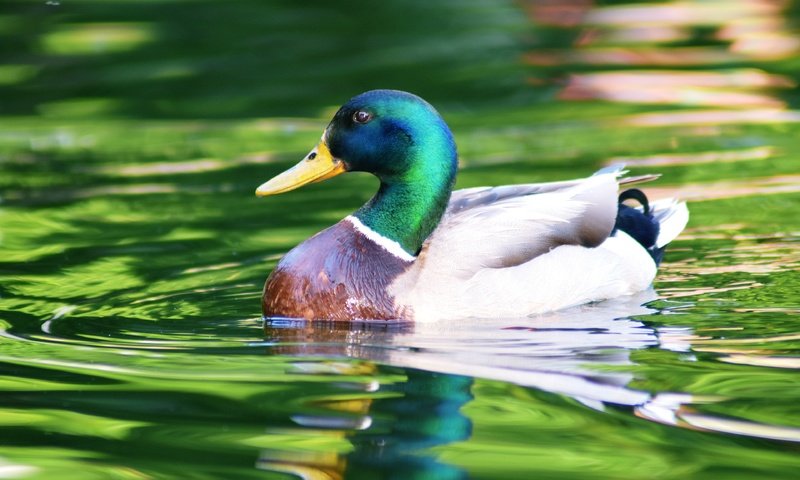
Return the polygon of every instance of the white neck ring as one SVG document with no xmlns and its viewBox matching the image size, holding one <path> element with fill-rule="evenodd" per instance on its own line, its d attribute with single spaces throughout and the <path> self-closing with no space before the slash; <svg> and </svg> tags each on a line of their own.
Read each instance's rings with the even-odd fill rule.
<svg viewBox="0 0 800 480">
<path fill-rule="evenodd" d="M 356 229 L 360 233 L 373 242 L 394 256 L 406 262 L 412 262 L 416 260 L 416 256 L 411 255 L 403 249 L 399 243 L 384 236 L 378 233 L 362 223 L 358 218 L 352 215 L 349 215 L 344 219 L 349 221 Z"/>
</svg>

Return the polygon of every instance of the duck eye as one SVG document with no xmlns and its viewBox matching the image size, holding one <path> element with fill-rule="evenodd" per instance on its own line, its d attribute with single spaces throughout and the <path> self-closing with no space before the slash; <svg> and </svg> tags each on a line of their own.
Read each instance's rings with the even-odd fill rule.
<svg viewBox="0 0 800 480">
<path fill-rule="evenodd" d="M 360 124 L 364 124 L 368 122 L 372 119 L 372 114 L 366 111 L 358 110 L 353 115 L 353 122 Z"/>
</svg>

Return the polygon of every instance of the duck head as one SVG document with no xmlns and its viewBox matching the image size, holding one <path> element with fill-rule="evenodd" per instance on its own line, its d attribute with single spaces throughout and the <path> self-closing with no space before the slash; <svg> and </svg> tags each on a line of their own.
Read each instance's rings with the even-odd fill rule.
<svg viewBox="0 0 800 480">
<path fill-rule="evenodd" d="M 320 143 L 298 164 L 258 187 L 255 195 L 266 196 L 286 192 L 310 183 L 321 181 L 345 172 L 360 171 L 372 173 L 385 182 L 399 182 L 411 180 L 416 176 L 438 170 L 449 171 L 455 169 L 455 145 L 449 128 L 433 107 L 422 99 L 409 93 L 391 90 L 373 90 L 354 97 L 338 110 L 323 134 Z"/>
<path fill-rule="evenodd" d="M 258 187 L 256 195 L 265 196 L 286 192 L 307 184 L 324 180 L 345 172 L 356 171 L 368 172 L 378 177 L 381 183 L 378 193 L 365 205 L 354 214 L 366 227 L 399 244 L 408 254 L 415 255 L 441 218 L 452 190 L 457 167 L 456 147 L 451 133 L 445 122 L 432 106 L 417 96 L 405 92 L 390 90 L 373 90 L 354 97 L 339 109 L 324 132 L 318 145 L 298 164 Z"/>
</svg>

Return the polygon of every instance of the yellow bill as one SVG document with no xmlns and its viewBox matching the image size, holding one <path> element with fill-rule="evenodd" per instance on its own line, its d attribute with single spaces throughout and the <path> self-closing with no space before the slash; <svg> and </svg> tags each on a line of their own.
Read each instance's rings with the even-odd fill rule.
<svg viewBox="0 0 800 480">
<path fill-rule="evenodd" d="M 278 194 L 293 190 L 307 184 L 321 181 L 346 172 L 343 161 L 333 158 L 325 141 L 321 140 L 319 144 L 301 161 L 296 165 L 259 186 L 256 190 L 256 196 L 265 196 Z"/>
</svg>

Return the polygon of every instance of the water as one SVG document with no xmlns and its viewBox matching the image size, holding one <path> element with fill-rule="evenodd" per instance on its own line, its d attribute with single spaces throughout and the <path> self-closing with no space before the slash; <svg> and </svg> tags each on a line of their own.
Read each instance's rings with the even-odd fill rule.
<svg viewBox="0 0 800 480">
<path fill-rule="evenodd" d="M 10 2 L 0 13 L 0 99 L 0 478 L 794 478 L 800 466 L 800 295 L 800 178 L 797 5 L 756 1 L 590 5 L 586 2 L 492 2 L 382 2 L 363 12 L 358 3 L 304 2 L 303 9 L 281 2 L 179 2 L 167 5 Z M 646 187 L 651 197 L 677 195 L 690 201 L 691 224 L 669 250 L 652 292 L 535 317 L 416 326 L 337 325 L 277 322 L 263 325 L 259 317 L 260 286 L 283 252 L 362 205 L 377 185 L 369 176 L 353 174 L 271 199 L 255 199 L 253 188 L 300 158 L 315 142 L 335 106 L 354 94 L 375 86 L 412 90 L 437 105 L 453 128 L 461 157 L 459 187 L 565 179 L 586 175 L 603 165 L 625 161 L 633 174 L 662 172 L 662 179 Z"/>
</svg>

